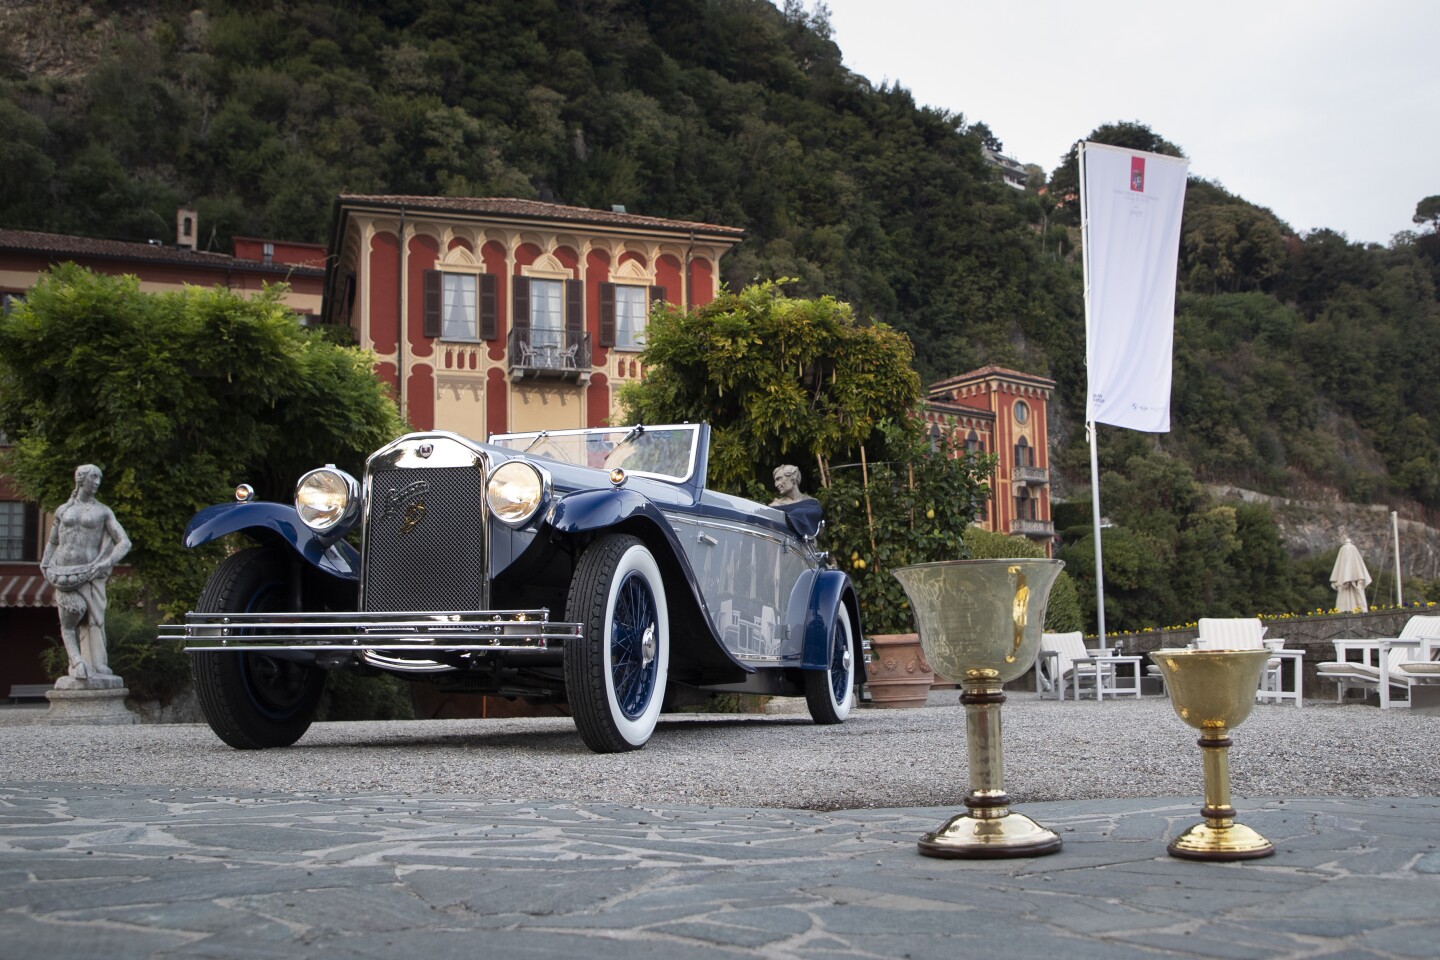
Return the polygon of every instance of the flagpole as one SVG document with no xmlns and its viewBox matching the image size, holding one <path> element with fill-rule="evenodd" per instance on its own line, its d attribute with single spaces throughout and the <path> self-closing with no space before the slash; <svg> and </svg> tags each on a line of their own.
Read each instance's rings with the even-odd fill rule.
<svg viewBox="0 0 1440 960">
<path fill-rule="evenodd" d="M 1396 606 L 1403 606 L 1403 592 L 1400 565 L 1400 550 L 1398 540 L 1398 512 L 1392 510 L 1391 514 L 1395 564 Z"/>
<path fill-rule="evenodd" d="M 1087 435 L 1090 445 L 1090 457 L 1092 500 L 1092 516 L 1095 550 L 1095 567 L 1096 605 L 1098 632 L 1101 648 L 1105 646 L 1106 631 L 1104 597 L 1104 586 L 1101 529 L 1101 515 L 1099 495 L 1098 450 L 1098 425 L 1091 421 L 1087 426 Z"/>
<path fill-rule="evenodd" d="M 1105 646 L 1106 630 L 1104 600 L 1103 559 L 1098 462 L 1098 426 L 1093 419 L 1087 418 L 1086 430 L 1090 448 L 1091 486 L 1093 534 L 1095 549 L 1095 574 L 1097 629 L 1101 647 Z M 1091 368 L 1092 330 L 1090 262 L 1088 235 L 1089 224 L 1086 197 L 1086 142 L 1082 140 L 1078 148 L 1078 180 L 1080 203 L 1084 310 L 1085 308 L 1087 388 L 1088 393 L 1088 372 Z"/>
</svg>

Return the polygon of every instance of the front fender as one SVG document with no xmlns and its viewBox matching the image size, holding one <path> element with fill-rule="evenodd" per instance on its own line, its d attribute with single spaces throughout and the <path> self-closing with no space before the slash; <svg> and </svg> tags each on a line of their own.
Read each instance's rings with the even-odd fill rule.
<svg viewBox="0 0 1440 960">
<path fill-rule="evenodd" d="M 557 530 L 567 533 L 580 533 L 612 527 L 635 517 L 646 517 L 665 530 L 670 526 L 657 507 L 645 496 L 632 490 L 622 489 L 591 489 L 570 494 L 552 504 L 546 516 L 546 522 Z"/>
<path fill-rule="evenodd" d="M 359 552 L 344 540 L 331 542 L 321 538 L 301 521 L 293 505 L 261 501 L 220 504 L 203 509 L 193 517 L 186 529 L 183 542 L 187 548 L 193 548 L 232 533 L 244 532 L 260 542 L 282 540 L 314 566 L 329 575 L 352 581 L 358 580 Z"/>
<path fill-rule="evenodd" d="M 857 665 L 862 663 L 863 639 L 858 612 L 858 604 L 848 577 L 843 571 L 826 569 L 819 572 L 811 591 L 809 607 L 806 613 L 801 663 L 803 669 L 827 670 L 830 665 L 830 639 L 836 618 L 843 603 L 849 607 L 854 629 L 855 656 Z M 863 678 L 863 665 L 856 673 Z"/>
</svg>

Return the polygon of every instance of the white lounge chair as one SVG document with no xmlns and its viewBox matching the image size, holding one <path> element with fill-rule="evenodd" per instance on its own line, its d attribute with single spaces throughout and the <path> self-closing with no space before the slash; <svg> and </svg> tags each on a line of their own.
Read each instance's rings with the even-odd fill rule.
<svg viewBox="0 0 1440 960">
<path fill-rule="evenodd" d="M 1283 650 L 1284 640 L 1277 638 L 1265 639 L 1266 629 L 1258 618 L 1201 618 L 1198 622 L 1199 635 L 1193 645 L 1193 649 L 1210 650 L 1244 650 L 1269 649 L 1272 654 L 1265 667 L 1257 694 L 1258 700 L 1293 701 L 1297 707 L 1303 706 L 1303 650 Z M 1284 687 L 1282 662 L 1285 658 L 1293 661 L 1294 685 L 1289 691 Z"/>
<path fill-rule="evenodd" d="M 1334 641 L 1336 660 L 1319 664 L 1316 674 L 1337 684 L 1337 702 L 1342 701 L 1348 689 L 1374 690 L 1378 692 L 1381 709 L 1388 709 L 1392 702 L 1392 691 L 1405 691 L 1407 706 L 1415 702 L 1417 688 L 1440 684 L 1440 662 L 1435 661 L 1440 649 L 1440 616 L 1411 616 L 1398 637 L 1368 640 L 1346 639 Z"/>
<path fill-rule="evenodd" d="M 1115 656 L 1106 650 L 1091 650 L 1085 646 L 1082 632 L 1042 634 L 1040 653 L 1036 665 L 1037 689 L 1042 697 L 1049 694 L 1061 700 L 1065 699 L 1065 686 L 1071 684 L 1075 700 L 1080 699 L 1082 683 L 1101 701 L 1106 694 L 1113 696 L 1128 695 L 1140 696 L 1140 665 L 1142 656 Z M 1124 664 L 1131 665 L 1128 674 L 1122 677 L 1116 667 Z"/>
</svg>

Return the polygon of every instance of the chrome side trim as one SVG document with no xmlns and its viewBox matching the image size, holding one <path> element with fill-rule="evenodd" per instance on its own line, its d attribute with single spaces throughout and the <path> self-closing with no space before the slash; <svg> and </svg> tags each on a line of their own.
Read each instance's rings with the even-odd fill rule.
<svg viewBox="0 0 1440 960">
<path fill-rule="evenodd" d="M 435 652 L 559 650 L 582 635 L 582 624 L 549 621 L 547 609 L 526 611 L 360 612 L 296 613 L 187 613 L 185 623 L 161 625 L 160 638 L 199 643 L 190 650 L 382 650 L 394 652 Z"/>
</svg>

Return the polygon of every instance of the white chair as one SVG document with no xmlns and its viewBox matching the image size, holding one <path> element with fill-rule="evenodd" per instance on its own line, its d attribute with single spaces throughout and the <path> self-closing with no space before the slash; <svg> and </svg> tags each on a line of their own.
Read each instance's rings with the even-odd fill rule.
<svg viewBox="0 0 1440 960">
<path fill-rule="evenodd" d="M 1080 699 L 1082 682 L 1101 700 L 1107 693 L 1112 696 L 1127 695 L 1140 696 L 1140 669 L 1141 657 L 1112 655 L 1108 650 L 1091 650 L 1085 646 L 1082 632 L 1042 634 L 1040 653 L 1036 665 L 1036 684 L 1041 696 L 1051 695 L 1063 701 L 1067 683 L 1073 687 L 1074 699 Z M 1116 667 L 1129 664 L 1129 674 L 1122 677 Z"/>
<path fill-rule="evenodd" d="M 1293 701 L 1297 707 L 1303 706 L 1303 650 L 1283 650 L 1284 639 L 1264 639 L 1266 629 L 1257 618 L 1201 618 L 1198 622 L 1199 635 L 1192 648 L 1203 650 L 1244 650 L 1269 649 L 1272 655 L 1267 661 L 1257 693 L 1257 700 Z M 1284 688 L 1282 661 L 1287 659 L 1293 661 L 1294 685 L 1289 691 Z"/>
<path fill-rule="evenodd" d="M 1440 664 L 1435 658 L 1440 649 L 1440 616 L 1411 616 L 1398 637 L 1368 640 L 1346 639 L 1334 641 L 1337 660 L 1319 664 L 1316 674 L 1337 684 L 1337 703 L 1343 700 L 1348 689 L 1377 690 L 1381 709 L 1388 709 L 1392 702 L 1392 689 L 1405 692 L 1407 705 L 1415 705 L 1417 689 L 1440 684 Z M 1358 660 L 1348 659 L 1352 654 L 1360 656 Z"/>
</svg>

